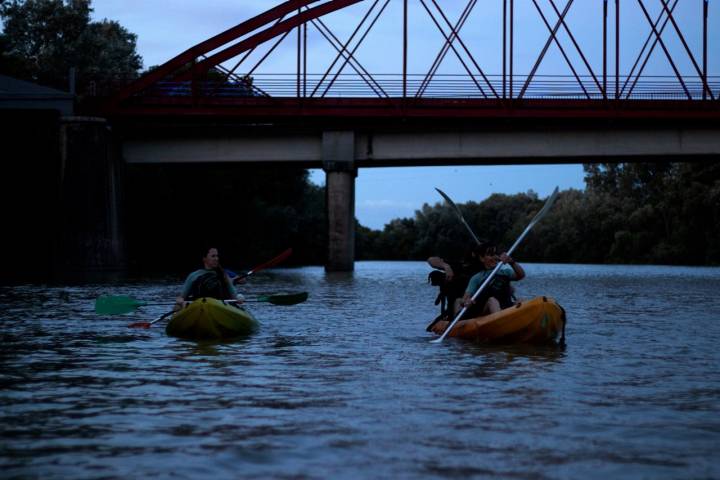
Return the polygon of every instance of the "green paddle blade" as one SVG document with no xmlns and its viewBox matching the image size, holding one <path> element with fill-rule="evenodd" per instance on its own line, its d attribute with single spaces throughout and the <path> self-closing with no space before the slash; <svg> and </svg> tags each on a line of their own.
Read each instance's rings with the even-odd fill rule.
<svg viewBox="0 0 720 480">
<path fill-rule="evenodd" d="M 271 303 L 275 305 L 293 305 L 304 302 L 308 297 L 308 292 L 298 292 L 300 293 L 288 294 L 283 294 L 267 295 L 258 297 L 257 300 L 261 302 L 267 302 Z"/>
<path fill-rule="evenodd" d="M 129 313 L 141 306 L 145 305 L 145 303 L 128 296 L 122 295 L 105 295 L 97 298 L 95 304 L 95 310 L 96 314 L 105 315 L 115 315 Z"/>
</svg>

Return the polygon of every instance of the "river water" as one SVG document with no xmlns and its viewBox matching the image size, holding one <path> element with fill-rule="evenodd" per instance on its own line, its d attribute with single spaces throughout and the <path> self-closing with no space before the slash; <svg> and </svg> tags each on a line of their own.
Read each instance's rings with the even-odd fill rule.
<svg viewBox="0 0 720 480">
<path fill-rule="evenodd" d="M 525 264 L 528 278 L 516 284 L 520 297 L 544 295 L 556 298 L 568 312 L 566 349 L 478 345 L 453 339 L 434 345 L 424 327 L 436 314 L 435 289 L 425 282 L 429 268 L 421 262 L 358 262 L 354 274 L 327 274 L 320 268 L 280 269 L 255 275 L 243 289 L 249 298 L 261 293 L 309 291 L 309 301 L 295 306 L 249 305 L 262 324 L 261 331 L 242 341 L 203 343 L 168 338 L 161 323 L 148 330 L 127 328 L 130 322 L 155 318 L 167 310 L 165 305 L 147 306 L 130 315 L 100 317 L 93 312 L 93 301 L 99 294 L 127 294 L 152 303 L 172 299 L 178 293 L 180 277 L 67 286 L 0 286 L 2 341 L 0 384 L 0 478 L 403 478 L 617 479 L 720 478 L 720 295 L 720 268 L 598 266 Z"/>
</svg>

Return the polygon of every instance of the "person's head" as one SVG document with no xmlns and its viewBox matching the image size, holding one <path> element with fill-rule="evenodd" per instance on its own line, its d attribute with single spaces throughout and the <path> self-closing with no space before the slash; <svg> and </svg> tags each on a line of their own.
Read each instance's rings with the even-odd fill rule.
<svg viewBox="0 0 720 480">
<path fill-rule="evenodd" d="M 475 255 L 479 261 L 483 264 L 486 269 L 494 268 L 498 261 L 497 249 L 495 245 L 489 242 L 483 242 L 474 249 Z"/>
<path fill-rule="evenodd" d="M 216 269 L 219 265 L 219 256 L 218 249 L 214 247 L 208 247 L 204 249 L 203 259 L 202 257 L 203 264 L 205 269 Z"/>
</svg>

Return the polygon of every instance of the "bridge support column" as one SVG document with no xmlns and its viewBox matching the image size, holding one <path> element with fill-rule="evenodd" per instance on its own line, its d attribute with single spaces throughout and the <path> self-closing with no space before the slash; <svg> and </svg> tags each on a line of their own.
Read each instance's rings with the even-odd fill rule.
<svg viewBox="0 0 720 480">
<path fill-rule="evenodd" d="M 355 139 L 354 132 L 323 132 L 323 168 L 326 173 L 326 196 L 328 227 L 328 255 L 327 262 L 325 267 L 326 271 L 352 271 L 354 267 L 355 225 L 355 179 L 357 172 L 355 165 Z"/>
<path fill-rule="evenodd" d="M 113 144 L 112 138 L 105 119 L 84 117 L 64 117 L 61 123 L 60 134 L 60 200 L 58 220 L 60 233 L 55 250 L 55 271 L 61 275 L 83 275 L 95 272 L 122 271 L 127 265 L 121 225 L 120 204 L 121 191 L 120 184 L 121 159 Z"/>
</svg>

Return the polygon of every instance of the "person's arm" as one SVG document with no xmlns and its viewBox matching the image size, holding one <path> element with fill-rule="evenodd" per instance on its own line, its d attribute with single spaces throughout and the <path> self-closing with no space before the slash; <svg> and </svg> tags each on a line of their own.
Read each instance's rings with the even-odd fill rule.
<svg viewBox="0 0 720 480">
<path fill-rule="evenodd" d="M 472 299 L 472 297 L 482 281 L 482 276 L 484 272 L 479 272 L 471 277 L 466 288 L 462 301 L 462 306 L 468 307 L 475 303 Z"/>
<path fill-rule="evenodd" d="M 515 274 L 514 280 L 522 280 L 526 275 L 524 270 L 520 264 L 516 262 L 513 258 L 509 256 L 505 253 L 500 254 L 500 260 L 511 267 Z"/>
<path fill-rule="evenodd" d="M 180 295 L 176 299 L 176 306 L 182 307 L 189 296 L 194 282 L 197 277 L 196 272 L 192 272 L 187 276 L 182 288 Z"/>
<path fill-rule="evenodd" d="M 452 267 L 440 257 L 435 256 L 427 258 L 427 262 L 431 267 L 442 270 L 444 271 L 446 276 L 446 280 L 452 280 L 454 273 Z"/>
<path fill-rule="evenodd" d="M 242 294 L 238 293 L 234 285 L 234 282 L 230 280 L 229 276 L 226 273 L 226 281 L 231 299 L 235 299 L 240 303 L 244 303 L 244 297 Z"/>
<path fill-rule="evenodd" d="M 182 296 L 177 296 L 175 302 L 174 310 L 179 310 L 183 308 L 185 304 L 185 298 Z"/>
<path fill-rule="evenodd" d="M 181 292 L 180 297 L 186 300 L 190 294 L 192 287 L 193 283 L 196 278 L 196 272 L 193 272 L 187 276 L 182 288 Z"/>
</svg>

